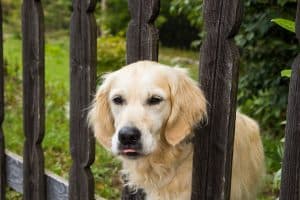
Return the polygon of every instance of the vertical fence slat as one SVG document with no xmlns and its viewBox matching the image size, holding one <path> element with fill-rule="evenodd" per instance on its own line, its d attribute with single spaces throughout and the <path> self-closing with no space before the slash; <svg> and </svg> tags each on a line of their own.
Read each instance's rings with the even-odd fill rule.
<svg viewBox="0 0 300 200">
<path fill-rule="evenodd" d="M 128 27 L 127 36 L 127 64 L 135 62 L 139 60 L 153 60 L 158 61 L 158 42 L 159 38 L 158 29 L 154 25 L 155 20 L 159 14 L 160 4 L 160 0 L 128 0 L 128 5 L 131 16 L 131 20 Z"/>
<path fill-rule="evenodd" d="M 231 173 L 231 168 L 235 122 L 236 99 L 238 75 L 238 62 L 239 56 L 238 49 L 234 43 L 233 38 L 238 31 L 241 22 L 242 14 L 242 4 L 240 0 L 204 0 L 204 18 L 207 35 L 201 50 L 200 73 L 199 75 L 202 87 L 208 102 L 208 123 L 206 127 L 198 128 L 195 140 L 193 177 L 192 200 L 204 200 L 208 199 L 229 200 L 230 195 Z"/>
<path fill-rule="evenodd" d="M 4 147 L 5 149 L 4 141 L 4 137 L 2 128 L 2 124 L 4 119 L 4 82 L 3 55 L 3 45 L 2 26 L 2 11 L 1 0 L 0 2 L 0 200 L 4 200 L 5 198 L 5 156 Z"/>
<path fill-rule="evenodd" d="M 24 200 L 44 200 L 46 197 L 44 170 L 44 157 L 41 145 L 44 136 L 45 124 L 45 119 L 44 100 L 45 96 L 44 91 L 44 33 L 43 10 L 40 0 L 24 0 L 22 10 L 22 21 L 23 43 L 23 118 L 25 139 L 24 146 L 24 182 L 23 186 L 24 190 Z"/>
<path fill-rule="evenodd" d="M 95 90 L 96 70 L 96 50 L 97 46 L 96 23 L 94 15 L 96 0 L 73 0 L 73 12 L 71 20 L 70 59 L 71 80 L 70 103 L 70 147 L 72 159 L 73 161 L 70 173 L 69 184 L 69 200 L 90 200 L 94 199 L 94 179 L 90 169 L 91 164 L 94 162 L 95 152 L 95 143 L 92 131 L 88 128 L 86 119 L 87 109 L 92 99 Z"/>
<path fill-rule="evenodd" d="M 126 47 L 127 53 L 127 64 L 129 64 L 141 60 L 149 60 L 158 61 L 158 48 L 159 36 L 158 29 L 154 25 L 155 20 L 159 14 L 160 6 L 160 0 L 128 0 L 128 6 L 131 16 L 131 20 L 128 26 Z M 138 192 L 132 191 L 127 187 L 125 187 L 122 193 L 122 200 L 141 200 L 145 198 L 144 192 L 139 188 Z"/>
<path fill-rule="evenodd" d="M 300 198 L 300 145 L 299 147 L 300 141 L 300 55 L 298 55 L 294 62 L 292 66 L 292 74 L 290 82 L 289 94 L 288 98 L 287 119 L 285 134 L 285 150 L 283 162 L 281 184 L 280 196 L 280 200 L 299 200 Z M 296 35 L 299 42 L 300 42 L 300 1 L 298 0 L 296 19 Z"/>
</svg>

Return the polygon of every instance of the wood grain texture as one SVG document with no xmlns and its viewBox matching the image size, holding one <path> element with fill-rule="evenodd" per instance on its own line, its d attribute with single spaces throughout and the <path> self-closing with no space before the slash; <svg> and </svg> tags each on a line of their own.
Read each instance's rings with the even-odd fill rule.
<svg viewBox="0 0 300 200">
<path fill-rule="evenodd" d="M 7 163 L 6 161 L 7 181 L 7 185 L 12 188 L 16 191 L 20 193 L 23 193 L 23 159 L 19 156 L 11 152 L 7 151 L 6 150 L 6 155 Z M 68 185 L 67 181 L 50 172 L 46 172 L 45 174 L 45 178 L 47 183 L 47 189 L 46 187 L 47 193 L 47 200 L 67 200 L 68 198 Z"/>
<path fill-rule="evenodd" d="M 70 147 L 72 159 L 73 160 L 69 180 L 69 200 L 90 200 L 94 199 L 94 179 L 90 169 L 91 164 L 94 162 L 95 152 L 95 140 L 92 132 L 87 125 L 87 116 L 88 108 L 93 98 L 93 95 L 95 91 L 96 69 L 96 49 L 97 45 L 96 34 L 96 22 L 94 16 L 94 12 L 96 4 L 96 0 L 73 0 L 73 11 L 71 21 L 70 52 L 71 89 L 70 94 L 71 98 L 70 103 Z"/>
<path fill-rule="evenodd" d="M 159 14 L 160 6 L 160 0 L 128 0 L 128 5 L 131 16 L 131 20 L 128 27 L 127 36 L 127 64 L 135 62 L 139 60 L 158 60 L 158 42 L 159 38 L 158 29 L 154 25 L 155 20 Z"/>
<path fill-rule="evenodd" d="M 204 17 L 207 34 L 201 50 L 201 54 L 199 75 L 201 84 L 208 102 L 208 125 L 196 129 L 194 161 L 193 172 L 192 200 L 230 200 L 231 168 L 235 122 L 236 98 L 237 93 L 238 71 L 238 64 L 239 56 L 238 49 L 234 43 L 233 38 L 238 31 L 241 22 L 243 7 L 240 0 L 204 0 Z"/>
<path fill-rule="evenodd" d="M 280 200 L 299 200 L 300 198 L 300 141 L 300 55 L 298 55 L 294 62 L 292 66 L 292 74 L 290 82 L 289 94 L 288 98 L 287 119 L 285 134 L 285 146 L 282 170 L 281 186 L 280 195 Z M 300 40 L 300 1 L 298 0 L 296 19 L 296 35 L 299 42 Z"/>
<path fill-rule="evenodd" d="M 4 141 L 4 137 L 3 132 L 2 125 L 4 118 L 4 73 L 3 50 L 3 45 L 2 26 L 2 11 L 1 0 L 0 2 L 0 200 L 4 200 L 5 198 L 5 160 L 4 145 L 5 147 Z"/>
<path fill-rule="evenodd" d="M 141 60 L 149 60 L 158 61 L 158 51 L 159 33 L 158 29 L 154 25 L 154 23 L 159 14 L 160 8 L 160 0 L 128 0 L 128 6 L 131 16 L 131 20 L 128 26 L 127 35 L 127 39 L 126 48 L 127 50 L 126 55 L 128 64 Z M 136 192 L 137 191 L 130 191 L 129 187 L 124 187 L 122 194 L 122 200 L 141 200 L 145 199 L 145 195 L 142 189 L 140 189 Z"/>
<path fill-rule="evenodd" d="M 22 21 L 23 43 L 23 116 L 25 140 L 24 145 L 24 185 L 23 183 L 24 191 L 24 200 L 42 200 L 46 199 L 46 192 L 44 172 L 44 157 L 41 145 L 44 135 L 45 127 L 45 113 L 44 100 L 45 96 L 44 85 L 44 32 L 43 9 L 40 0 L 24 0 L 22 8 Z"/>
</svg>

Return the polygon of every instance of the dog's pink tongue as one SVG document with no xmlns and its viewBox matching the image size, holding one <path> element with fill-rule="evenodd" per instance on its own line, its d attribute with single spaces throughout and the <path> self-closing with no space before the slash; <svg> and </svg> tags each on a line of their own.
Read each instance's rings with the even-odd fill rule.
<svg viewBox="0 0 300 200">
<path fill-rule="evenodd" d="M 124 153 L 133 153 L 137 152 L 133 149 L 125 149 L 121 151 Z"/>
</svg>

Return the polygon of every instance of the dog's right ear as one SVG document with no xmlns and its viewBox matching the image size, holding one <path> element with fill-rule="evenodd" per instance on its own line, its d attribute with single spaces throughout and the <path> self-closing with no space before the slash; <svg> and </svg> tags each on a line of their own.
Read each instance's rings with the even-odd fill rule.
<svg viewBox="0 0 300 200">
<path fill-rule="evenodd" d="M 194 125 L 198 123 L 202 120 L 206 119 L 206 100 L 202 91 L 198 86 L 196 82 L 190 78 L 185 70 L 178 68 L 174 68 L 174 73 L 176 78 L 169 81 L 169 85 L 171 92 L 171 103 L 172 109 L 166 126 L 165 135 L 166 140 L 169 144 L 174 146 L 178 144 L 185 139 L 188 135 L 192 133 Z"/>
<path fill-rule="evenodd" d="M 97 139 L 105 148 L 110 149 L 111 147 L 111 140 L 115 130 L 114 129 L 114 122 L 109 103 L 108 99 L 108 95 L 111 85 L 111 79 L 110 74 L 108 74 L 104 76 L 104 81 L 97 91 L 90 110 L 88 116 L 88 122 L 89 124 L 93 129 L 95 136 Z"/>
</svg>

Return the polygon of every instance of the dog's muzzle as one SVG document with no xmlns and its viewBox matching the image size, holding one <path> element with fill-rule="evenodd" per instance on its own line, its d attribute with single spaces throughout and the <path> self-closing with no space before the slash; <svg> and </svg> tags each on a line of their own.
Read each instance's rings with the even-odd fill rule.
<svg viewBox="0 0 300 200">
<path fill-rule="evenodd" d="M 120 154 L 127 157 L 131 158 L 135 158 L 141 155 L 141 151 L 142 147 L 141 142 L 141 134 L 140 130 L 135 127 L 124 127 L 120 129 L 118 133 L 119 147 Z"/>
</svg>

